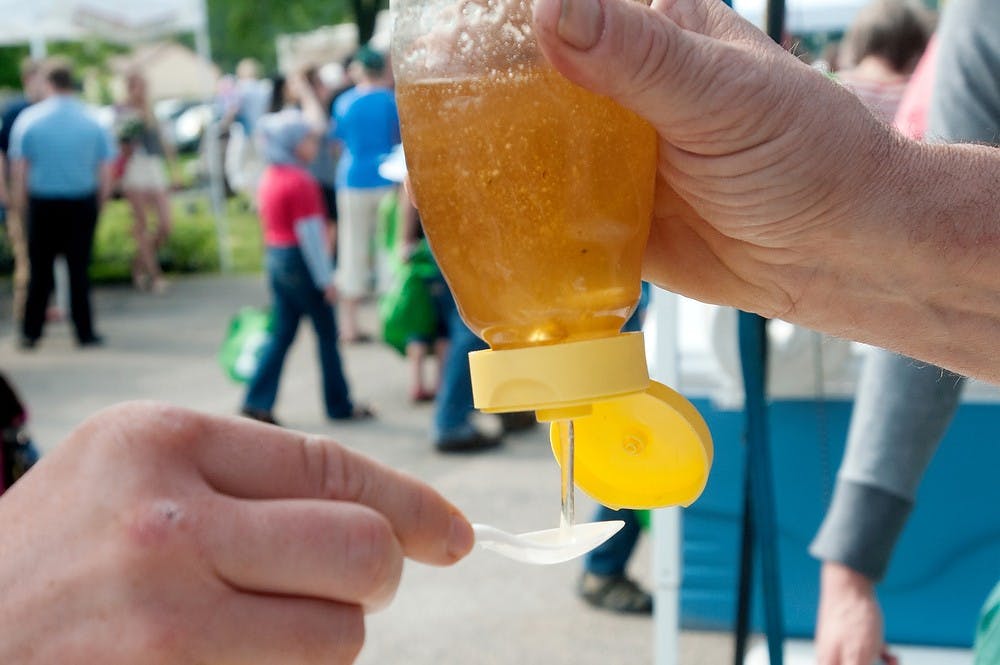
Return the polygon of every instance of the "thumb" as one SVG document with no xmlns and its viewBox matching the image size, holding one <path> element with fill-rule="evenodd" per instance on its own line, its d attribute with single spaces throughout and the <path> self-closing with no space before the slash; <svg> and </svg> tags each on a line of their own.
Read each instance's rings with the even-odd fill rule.
<svg viewBox="0 0 1000 665">
<path fill-rule="evenodd" d="M 568 79 L 594 92 L 610 97 L 647 119 L 665 136 L 670 136 L 677 124 L 699 118 L 732 104 L 732 87 L 738 86 L 746 93 L 753 82 L 744 80 L 748 74 L 761 72 L 760 62 L 754 63 L 754 54 L 773 46 L 766 37 L 722 3 L 699 0 L 658 1 L 653 8 L 632 0 L 537 0 L 534 13 L 536 39 L 549 62 Z"/>
</svg>

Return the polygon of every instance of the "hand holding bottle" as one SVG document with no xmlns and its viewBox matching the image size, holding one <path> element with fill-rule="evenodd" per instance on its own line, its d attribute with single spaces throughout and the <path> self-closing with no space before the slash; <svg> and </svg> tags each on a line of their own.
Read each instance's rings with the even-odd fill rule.
<svg viewBox="0 0 1000 665">
<path fill-rule="evenodd" d="M 1000 272 L 977 268 L 1000 263 L 991 234 L 996 225 L 995 184 L 1000 176 L 1000 152 L 984 146 L 922 145 L 905 139 L 875 119 L 856 97 L 793 57 L 717 0 L 655 0 L 652 6 L 620 0 L 537 0 L 534 17 L 535 35 L 550 64 L 573 82 L 617 101 L 654 124 L 660 139 L 656 203 L 646 256 L 645 277 L 664 287 L 704 301 L 730 305 L 899 351 L 976 377 L 1000 379 L 1000 361 L 994 352 L 1000 311 L 993 296 L 1000 287 Z"/>
</svg>

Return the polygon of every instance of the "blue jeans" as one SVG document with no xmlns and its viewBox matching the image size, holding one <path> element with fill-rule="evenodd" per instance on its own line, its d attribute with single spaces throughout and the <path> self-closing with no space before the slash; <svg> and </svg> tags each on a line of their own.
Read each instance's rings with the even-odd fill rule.
<svg viewBox="0 0 1000 665">
<path fill-rule="evenodd" d="M 439 441 L 458 439 L 475 433 L 469 418 L 474 410 L 470 370 L 468 356 L 470 352 L 486 349 L 487 345 L 472 332 L 461 318 L 453 299 L 449 293 L 450 306 L 447 312 L 447 319 L 449 342 L 448 356 L 444 366 L 440 389 L 436 402 L 435 425 L 435 439 Z"/>
<path fill-rule="evenodd" d="M 338 349 L 334 308 L 325 300 L 324 295 L 315 285 L 298 247 L 285 248 L 268 248 L 266 261 L 273 301 L 273 327 L 270 339 L 264 350 L 257 370 L 249 385 L 243 408 L 271 412 L 275 402 L 285 357 L 296 335 L 300 319 L 305 316 L 311 320 L 316 333 L 321 370 L 324 402 L 327 416 L 331 418 L 347 418 L 354 412 Z"/>
<path fill-rule="evenodd" d="M 604 543 L 589 553 L 585 560 L 585 570 L 591 573 L 606 576 L 623 574 L 640 533 L 640 527 L 635 511 L 626 508 L 618 511 L 599 505 L 593 521 L 623 520 L 626 526 Z M 649 297 L 649 285 L 643 281 L 641 298 L 636 310 L 623 327 L 623 332 L 640 332 Z"/>
<path fill-rule="evenodd" d="M 599 506 L 593 521 L 622 520 L 626 523 L 623 528 L 613 536 L 588 554 L 585 560 L 585 570 L 590 573 L 605 576 L 624 574 L 627 563 L 639 538 L 641 528 L 635 511 L 630 509 L 615 510 L 603 506 Z"/>
</svg>

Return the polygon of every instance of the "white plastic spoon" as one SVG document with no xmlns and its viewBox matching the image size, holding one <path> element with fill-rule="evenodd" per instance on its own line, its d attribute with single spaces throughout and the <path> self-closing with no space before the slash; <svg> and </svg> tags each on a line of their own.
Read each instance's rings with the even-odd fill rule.
<svg viewBox="0 0 1000 665">
<path fill-rule="evenodd" d="M 616 533 L 625 525 L 621 520 L 577 524 L 572 526 L 518 534 L 512 534 L 492 526 L 481 524 L 472 524 L 477 542 L 480 546 L 521 562 L 542 565 L 560 563 L 576 558 L 597 547 Z"/>
</svg>

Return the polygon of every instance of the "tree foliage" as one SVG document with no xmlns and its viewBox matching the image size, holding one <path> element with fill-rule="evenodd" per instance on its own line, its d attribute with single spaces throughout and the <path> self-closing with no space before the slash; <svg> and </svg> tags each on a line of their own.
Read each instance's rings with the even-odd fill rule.
<svg viewBox="0 0 1000 665">
<path fill-rule="evenodd" d="M 73 65 L 76 75 L 82 78 L 83 73 L 90 71 L 105 75 L 108 60 L 111 56 L 127 52 L 129 48 L 97 39 L 89 39 L 81 42 L 56 42 L 48 44 L 46 49 L 49 56 L 58 56 L 66 58 Z M 21 85 L 20 76 L 20 64 L 29 54 L 29 48 L 25 46 L 0 47 L 0 88 L 20 89 Z"/>
<path fill-rule="evenodd" d="M 208 0 L 210 29 L 215 59 L 226 70 L 231 70 L 239 60 L 245 57 L 255 57 L 269 69 L 276 65 L 275 39 L 282 34 L 306 31 L 351 20 L 357 20 L 361 34 L 370 36 L 374 28 L 374 13 L 388 6 L 388 0 L 283 0 L 279 2 L 260 2 L 256 0 Z"/>
<path fill-rule="evenodd" d="M 359 43 L 363 45 L 367 43 L 373 36 L 375 28 L 375 22 L 378 11 L 383 8 L 384 3 L 379 0 L 351 0 L 351 4 L 354 14 L 354 19 L 359 31 Z"/>
</svg>

